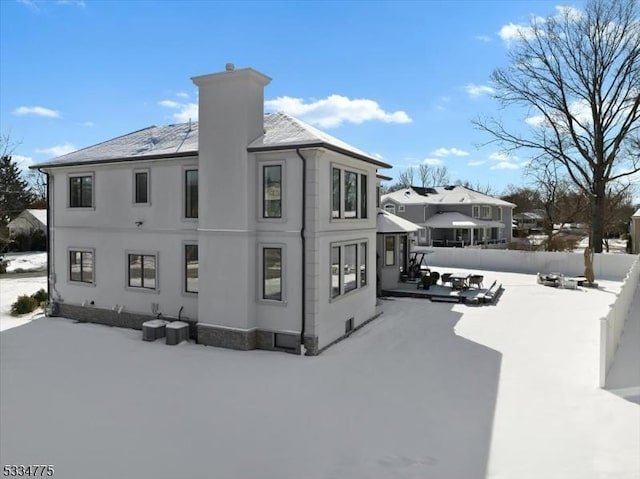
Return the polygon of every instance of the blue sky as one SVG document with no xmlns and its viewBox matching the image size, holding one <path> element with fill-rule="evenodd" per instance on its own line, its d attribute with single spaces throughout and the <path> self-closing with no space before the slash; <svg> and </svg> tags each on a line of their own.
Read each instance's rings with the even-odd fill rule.
<svg viewBox="0 0 640 479">
<path fill-rule="evenodd" d="M 400 172 L 423 163 L 447 166 L 453 178 L 490 186 L 499 193 L 509 184 L 524 184 L 523 168 L 527 160 L 526 151 L 507 158 L 496 145 L 479 146 L 492 138 L 472 126 L 471 120 L 479 116 L 497 115 L 514 127 L 525 126 L 527 111 L 501 110 L 490 96 L 489 76 L 494 68 L 505 65 L 515 32 L 533 16 L 555 15 L 558 5 L 580 7 L 583 2 L 537 1 L 282 2 L 144 1 L 0 0 L 0 132 L 18 143 L 13 154 L 25 166 L 152 125 L 175 123 L 197 118 L 197 91 L 190 77 L 224 70 L 225 63 L 254 68 L 273 78 L 265 93 L 267 110 L 284 110 L 395 166 L 384 173 L 395 178 Z"/>
</svg>

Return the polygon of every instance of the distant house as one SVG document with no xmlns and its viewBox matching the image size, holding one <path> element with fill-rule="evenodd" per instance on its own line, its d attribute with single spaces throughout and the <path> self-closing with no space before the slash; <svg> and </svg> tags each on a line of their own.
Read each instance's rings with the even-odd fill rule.
<svg viewBox="0 0 640 479">
<path fill-rule="evenodd" d="M 9 237 L 13 238 L 19 235 L 26 234 L 28 235 L 40 230 L 45 235 L 47 230 L 47 209 L 26 209 L 14 219 L 8 223 Z"/>
<path fill-rule="evenodd" d="M 224 72 L 200 76 L 191 79 L 199 88 L 199 122 L 146 128 L 66 155 L 35 166 L 49 175 L 52 259 L 49 289 L 57 314 L 75 319 L 140 329 L 143 322 L 156 317 L 190 322 L 192 337 L 202 344 L 239 349 L 267 349 L 315 354 L 376 316 L 376 207 L 377 169 L 391 166 L 285 113 L 264 114 L 263 89 L 272 79 L 250 68 L 236 70 L 230 63 Z"/>
<path fill-rule="evenodd" d="M 527 232 L 537 232 L 542 231 L 545 218 L 545 213 L 541 210 L 535 210 L 531 211 L 523 212 L 512 215 L 516 228 L 521 231 Z"/>
<path fill-rule="evenodd" d="M 384 210 L 408 220 L 420 226 L 416 241 L 418 245 L 452 247 L 464 247 L 472 245 L 505 245 L 512 241 L 512 210 L 516 205 L 494 197 L 458 185 L 431 188 L 409 187 L 382 196 L 381 205 Z"/>
<path fill-rule="evenodd" d="M 640 208 L 631 217 L 630 229 L 630 233 L 632 245 L 632 254 L 640 254 Z"/>
</svg>

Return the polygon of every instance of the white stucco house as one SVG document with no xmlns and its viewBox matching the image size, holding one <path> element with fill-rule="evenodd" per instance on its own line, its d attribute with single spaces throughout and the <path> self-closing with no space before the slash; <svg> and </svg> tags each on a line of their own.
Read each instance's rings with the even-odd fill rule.
<svg viewBox="0 0 640 479">
<path fill-rule="evenodd" d="M 47 231 L 47 209 L 25 209 L 15 218 L 7 224 L 10 239 L 11 238 L 21 234 L 31 234 L 37 231 L 44 233 Z"/>
<path fill-rule="evenodd" d="M 190 336 L 202 344 L 241 349 L 266 349 L 299 352 L 303 343 L 307 354 L 315 354 L 376 316 L 376 169 L 391 166 L 284 113 L 264 114 L 264 88 L 272 79 L 250 68 L 238 69 L 228 64 L 226 71 L 192 78 L 199 89 L 199 122 L 147 128 L 35 165 L 49 176 L 50 242 L 49 287 L 53 313 L 80 320 L 136 328 L 150 318 L 180 319 L 191 324 Z"/>
<path fill-rule="evenodd" d="M 415 242 L 419 245 L 442 247 L 462 247 L 484 245 L 506 245 L 512 241 L 512 220 L 514 204 L 473 190 L 460 185 L 428 188 L 412 187 L 404 188 L 382 196 L 381 205 L 384 210 L 397 215 L 420 226 Z"/>
</svg>

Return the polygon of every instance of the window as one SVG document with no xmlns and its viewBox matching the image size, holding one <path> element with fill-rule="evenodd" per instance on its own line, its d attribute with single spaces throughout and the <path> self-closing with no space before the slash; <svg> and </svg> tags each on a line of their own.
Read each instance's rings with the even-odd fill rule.
<svg viewBox="0 0 640 479">
<path fill-rule="evenodd" d="M 399 205 L 398 208 L 398 212 L 405 212 L 405 205 Z"/>
<path fill-rule="evenodd" d="M 198 285 L 199 271 L 198 248 L 198 245 L 194 244 L 187 244 L 185 247 L 185 291 L 191 293 L 199 293 Z"/>
<path fill-rule="evenodd" d="M 349 332 L 353 331 L 354 327 L 354 318 L 349 318 L 345 323 L 345 334 L 349 333 Z"/>
<path fill-rule="evenodd" d="M 359 260 L 360 268 L 359 266 L 360 280 L 360 285 L 364 287 L 367 283 L 367 243 L 364 242 L 360 244 L 360 253 Z"/>
<path fill-rule="evenodd" d="M 282 248 L 265 247 L 263 250 L 263 284 L 262 299 L 278 301 L 282 301 Z"/>
<path fill-rule="evenodd" d="M 497 210 L 497 219 L 498 221 L 502 221 L 503 217 L 502 216 L 502 207 L 498 207 Z"/>
<path fill-rule="evenodd" d="M 149 171 L 134 171 L 134 204 L 149 204 Z"/>
<path fill-rule="evenodd" d="M 90 283 L 94 283 L 94 255 L 93 251 L 82 250 L 84 251 L 76 250 L 71 250 L 69 253 L 69 280 L 75 282 Z"/>
<path fill-rule="evenodd" d="M 335 244 L 331 245 L 331 298 L 333 299 L 367 285 L 367 242 L 355 242 L 355 243 Z"/>
<path fill-rule="evenodd" d="M 376 207 L 378 208 L 380 207 L 381 195 L 381 186 L 378 185 L 376 188 Z"/>
<path fill-rule="evenodd" d="M 481 207 L 481 217 L 484 218 L 491 218 L 491 207 L 489 206 L 484 205 L 482 206 Z"/>
<path fill-rule="evenodd" d="M 150 254 L 128 254 L 128 286 L 134 288 L 139 288 L 155 290 L 157 285 L 157 259 L 156 255 Z"/>
<path fill-rule="evenodd" d="M 385 236 L 385 266 L 391 266 L 395 264 L 395 236 Z"/>
<path fill-rule="evenodd" d="M 185 218 L 198 218 L 198 169 L 191 169 L 189 170 L 185 170 Z"/>
<path fill-rule="evenodd" d="M 268 165 L 263 167 L 263 218 L 282 218 L 282 165 Z"/>
<path fill-rule="evenodd" d="M 391 203 L 387 203 L 389 204 L 384 205 L 384 210 L 392 214 L 395 214 L 395 205 Z"/>
<path fill-rule="evenodd" d="M 368 213 L 367 208 L 367 175 L 334 167 L 332 170 L 332 218 L 343 218 L 347 219 L 366 218 Z"/>
<path fill-rule="evenodd" d="M 73 176 L 69 178 L 69 206 L 73 208 L 89 208 L 93 206 L 93 175 L 88 175 L 84 176 Z"/>
<path fill-rule="evenodd" d="M 337 168 L 333 168 L 332 171 L 332 218 L 340 218 L 341 202 L 340 200 L 341 196 L 340 180 L 341 174 L 341 170 Z"/>
<path fill-rule="evenodd" d="M 331 249 L 331 298 L 337 298 L 340 294 L 340 249 L 342 249 L 338 246 L 333 246 Z"/>
</svg>

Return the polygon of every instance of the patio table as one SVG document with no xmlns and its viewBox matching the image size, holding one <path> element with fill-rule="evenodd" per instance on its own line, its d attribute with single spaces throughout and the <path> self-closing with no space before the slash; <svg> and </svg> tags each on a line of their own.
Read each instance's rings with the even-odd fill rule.
<svg viewBox="0 0 640 479">
<path fill-rule="evenodd" d="M 466 273 L 460 272 L 454 272 L 449 278 L 452 284 L 452 288 L 454 289 L 465 289 L 469 288 L 468 280 L 471 275 Z M 456 288 L 456 285 L 460 287 Z"/>
</svg>

